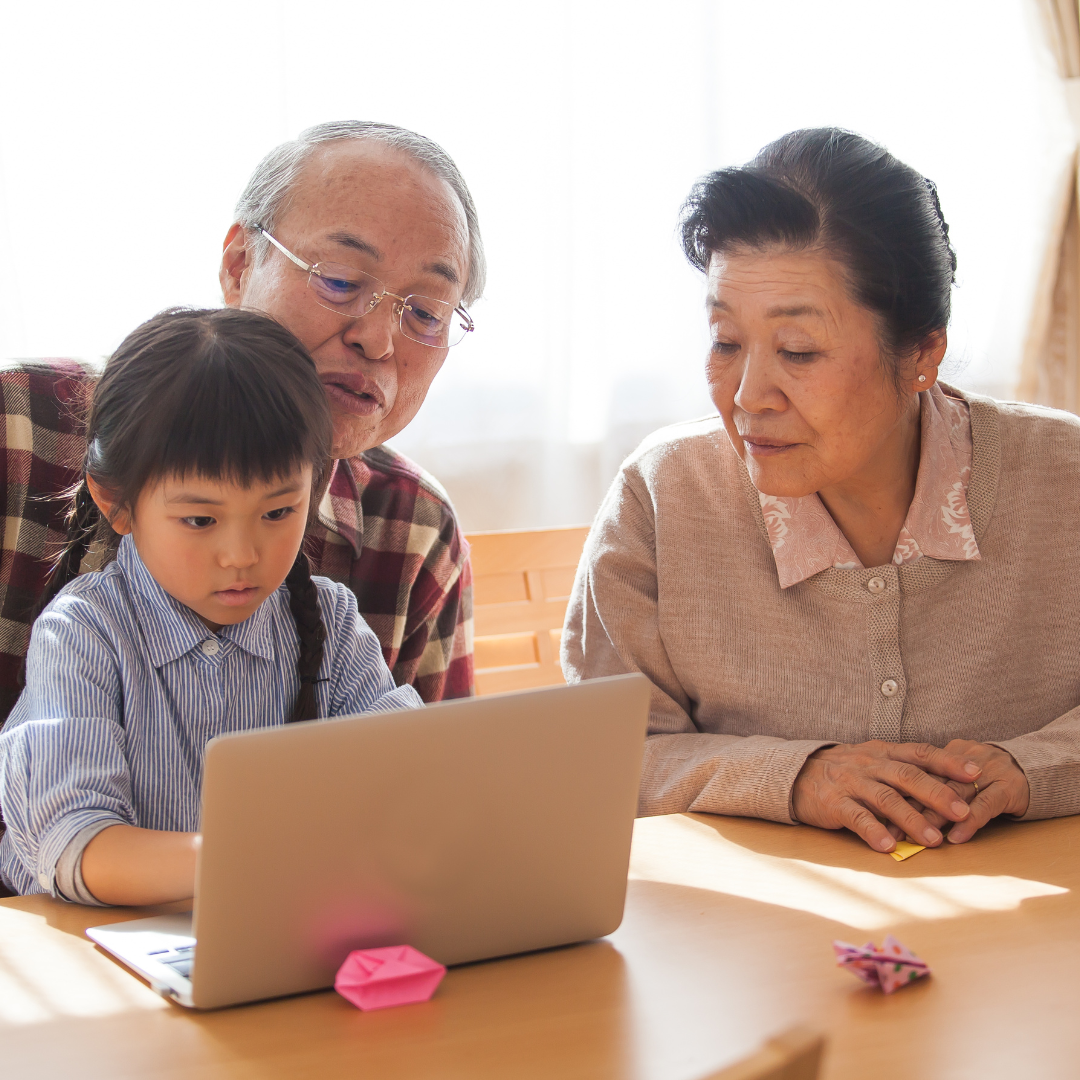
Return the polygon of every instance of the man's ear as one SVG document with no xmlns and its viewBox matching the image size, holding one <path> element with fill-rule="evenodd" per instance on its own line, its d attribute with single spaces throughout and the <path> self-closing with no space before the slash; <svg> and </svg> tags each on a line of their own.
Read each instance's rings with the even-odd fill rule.
<svg viewBox="0 0 1080 1080">
<path fill-rule="evenodd" d="M 251 254 L 247 244 L 247 235 L 241 224 L 235 222 L 227 232 L 223 246 L 223 255 L 219 271 L 219 279 L 225 304 L 230 307 L 239 307 L 241 303 L 242 283 L 244 273 L 250 268 Z"/>
<path fill-rule="evenodd" d="M 131 531 L 131 514 L 125 509 L 117 509 L 116 504 L 110 492 L 90 475 L 86 474 L 85 479 L 92 498 L 101 513 L 109 523 L 114 532 L 120 535 L 128 535 Z"/>
</svg>

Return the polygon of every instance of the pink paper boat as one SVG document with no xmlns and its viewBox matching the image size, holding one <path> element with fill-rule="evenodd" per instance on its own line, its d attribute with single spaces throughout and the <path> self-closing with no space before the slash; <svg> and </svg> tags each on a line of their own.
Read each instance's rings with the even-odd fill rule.
<svg viewBox="0 0 1080 1080">
<path fill-rule="evenodd" d="M 408 945 L 358 950 L 350 953 L 338 971 L 335 981 L 336 991 L 361 1010 L 371 1010 L 426 1001 L 430 999 L 446 972 L 446 968 Z"/>
</svg>

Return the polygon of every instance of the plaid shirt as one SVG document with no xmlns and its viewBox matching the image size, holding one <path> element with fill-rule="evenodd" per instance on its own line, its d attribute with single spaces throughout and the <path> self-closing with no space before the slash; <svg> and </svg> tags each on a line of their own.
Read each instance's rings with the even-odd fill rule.
<svg viewBox="0 0 1080 1080">
<path fill-rule="evenodd" d="M 345 584 L 355 593 L 361 614 L 380 640 L 385 659 L 398 685 L 412 684 L 426 702 L 471 695 L 473 680 L 471 573 L 467 546 L 446 493 L 434 479 L 409 460 L 382 446 L 337 463 L 306 544 L 315 572 Z M 6 497 L 6 515 L 0 559 L 0 721 L 6 717 L 20 692 L 20 667 L 28 645 L 30 620 L 54 558 L 65 539 L 66 490 L 79 481 L 85 450 L 81 416 L 95 375 L 92 367 L 73 360 L 8 361 L 0 365 L 0 392 L 7 433 L 0 452 L 0 477 Z"/>
</svg>

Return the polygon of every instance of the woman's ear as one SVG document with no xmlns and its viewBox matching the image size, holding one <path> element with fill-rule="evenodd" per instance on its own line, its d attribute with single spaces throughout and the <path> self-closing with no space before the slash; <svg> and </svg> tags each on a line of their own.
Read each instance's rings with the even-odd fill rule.
<svg viewBox="0 0 1080 1080">
<path fill-rule="evenodd" d="M 131 514 L 125 509 L 118 509 L 111 493 L 87 472 L 85 479 L 88 488 L 93 499 L 99 510 L 115 533 L 125 536 L 131 532 Z"/>
<path fill-rule="evenodd" d="M 931 333 L 921 344 L 914 358 L 913 388 L 916 392 L 930 389 L 937 380 L 938 370 L 947 349 L 947 331 L 942 328 Z"/>
</svg>

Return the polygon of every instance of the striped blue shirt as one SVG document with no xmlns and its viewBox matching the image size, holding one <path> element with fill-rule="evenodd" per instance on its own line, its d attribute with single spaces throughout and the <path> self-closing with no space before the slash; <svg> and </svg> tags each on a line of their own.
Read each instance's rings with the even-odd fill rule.
<svg viewBox="0 0 1080 1080">
<path fill-rule="evenodd" d="M 72 581 L 43 612 L 33 627 L 27 662 L 27 684 L 0 735 L 0 806 L 8 829 L 0 843 L 0 878 L 17 893 L 56 893 L 56 864 L 70 841 L 90 826 L 123 823 L 157 830 L 198 831 L 204 748 L 218 734 L 282 725 L 290 714 L 300 686 L 296 670 L 298 639 L 284 584 L 245 621 L 212 634 L 192 611 L 167 594 L 145 568 L 130 537 L 123 538 L 115 563 Z M 358 614 L 355 597 L 344 585 L 314 577 L 327 635 L 316 693 L 320 717 L 420 707 L 423 703 L 411 686 L 395 687 L 377 638 Z"/>
</svg>

